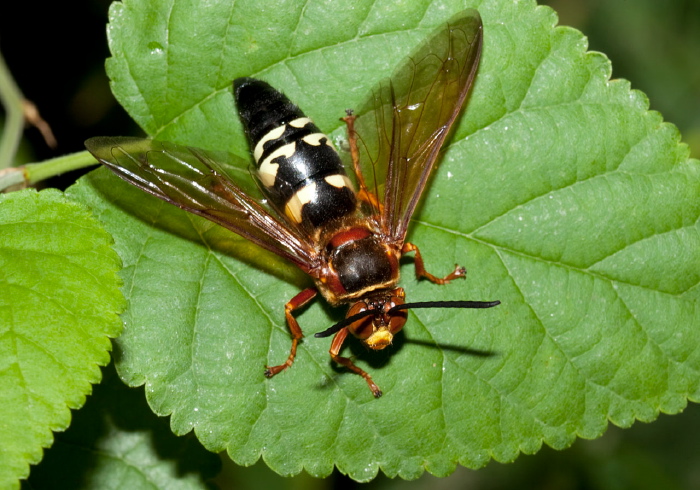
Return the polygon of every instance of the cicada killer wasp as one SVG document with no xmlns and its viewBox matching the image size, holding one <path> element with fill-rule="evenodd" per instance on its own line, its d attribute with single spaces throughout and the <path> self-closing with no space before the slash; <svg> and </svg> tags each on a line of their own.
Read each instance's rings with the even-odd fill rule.
<svg viewBox="0 0 700 490">
<path fill-rule="evenodd" d="M 409 223 L 442 146 L 469 93 L 479 62 L 482 46 L 482 23 L 477 10 L 466 10 L 446 23 L 382 84 L 373 92 L 366 111 L 344 117 L 347 127 L 354 182 L 350 180 L 338 154 L 327 136 L 287 97 L 263 81 L 245 77 L 234 80 L 233 93 L 255 162 L 253 173 L 267 202 L 263 203 L 242 190 L 204 150 L 146 139 L 98 137 L 86 140 L 86 147 L 96 158 L 124 180 L 161 199 L 213 221 L 288 260 L 314 279 L 316 287 L 303 290 L 285 305 L 285 315 L 293 342 L 286 362 L 266 369 L 265 374 L 269 378 L 292 366 L 303 331 L 292 313 L 310 302 L 320 292 L 331 305 L 350 305 L 345 319 L 315 337 L 335 335 L 330 350 L 331 359 L 364 378 L 375 397 L 383 395 L 369 374 L 339 353 L 349 333 L 373 350 L 385 349 L 407 321 L 407 309 L 431 307 L 488 308 L 497 305 L 499 301 L 443 301 L 406 304 L 404 290 L 398 286 L 400 257 L 413 251 L 417 276 L 441 285 L 465 276 L 465 269 L 458 266 L 443 279 L 426 272 L 418 247 L 405 241 Z"/>
</svg>

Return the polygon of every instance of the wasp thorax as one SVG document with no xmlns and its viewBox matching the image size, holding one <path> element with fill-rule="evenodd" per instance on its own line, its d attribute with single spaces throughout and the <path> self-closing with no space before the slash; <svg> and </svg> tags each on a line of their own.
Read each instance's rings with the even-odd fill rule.
<svg viewBox="0 0 700 490">
<path fill-rule="evenodd" d="M 397 277 L 396 259 L 390 254 L 386 246 L 375 235 L 370 235 L 361 239 L 350 241 L 335 249 L 330 256 L 330 261 L 337 274 L 342 285 L 347 292 L 356 292 L 371 287 L 388 283 Z"/>
<path fill-rule="evenodd" d="M 391 344 L 395 334 L 402 329 L 406 322 L 407 314 L 405 310 L 389 311 L 394 307 L 404 303 L 404 293 L 402 289 L 398 289 L 380 294 L 356 303 L 349 310 L 346 317 L 350 317 L 370 310 L 376 312 L 352 323 L 347 327 L 350 333 L 361 340 L 366 346 L 374 350 L 381 350 Z"/>
</svg>

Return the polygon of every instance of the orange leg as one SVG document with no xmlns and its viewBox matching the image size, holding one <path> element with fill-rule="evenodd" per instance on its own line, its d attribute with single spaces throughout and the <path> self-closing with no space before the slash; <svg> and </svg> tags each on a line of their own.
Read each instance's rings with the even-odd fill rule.
<svg viewBox="0 0 700 490">
<path fill-rule="evenodd" d="M 382 392 L 374 382 L 369 374 L 354 364 L 349 358 L 341 357 L 339 354 L 343 344 L 348 334 L 348 330 L 347 327 L 342 329 L 334 336 L 330 350 L 330 355 L 333 361 L 344 366 L 353 372 L 363 377 L 366 381 L 374 397 L 378 398 L 382 396 Z"/>
<path fill-rule="evenodd" d="M 434 283 L 441 285 L 449 283 L 451 280 L 466 276 L 466 269 L 456 264 L 453 272 L 443 278 L 439 278 L 429 273 L 425 270 L 424 263 L 418 247 L 411 243 L 406 242 L 402 248 L 402 255 L 411 252 L 415 252 L 415 265 L 416 275 L 418 279 L 424 277 Z"/>
<path fill-rule="evenodd" d="M 292 336 L 292 344 L 289 356 L 283 364 L 271 367 L 266 367 L 265 376 L 269 378 L 292 366 L 295 358 L 298 344 L 303 335 L 302 331 L 298 323 L 292 314 L 292 312 L 306 305 L 316 296 L 317 292 L 314 288 L 307 288 L 299 293 L 285 305 L 285 312 L 286 320 Z"/>
<path fill-rule="evenodd" d="M 348 110 L 348 115 L 340 119 L 346 123 L 348 135 L 348 140 L 353 168 L 359 188 L 357 195 L 358 199 L 367 203 L 374 207 L 380 214 L 382 210 L 382 206 L 375 194 L 369 191 L 360 168 L 360 161 L 359 150 L 357 144 L 357 133 L 354 128 L 354 122 L 357 116 L 353 115 Z"/>
</svg>

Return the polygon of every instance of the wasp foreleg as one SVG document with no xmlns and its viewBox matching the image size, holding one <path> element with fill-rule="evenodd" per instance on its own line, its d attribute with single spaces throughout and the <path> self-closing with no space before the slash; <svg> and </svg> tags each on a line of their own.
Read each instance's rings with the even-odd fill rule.
<svg viewBox="0 0 700 490">
<path fill-rule="evenodd" d="M 298 323 L 292 314 L 293 311 L 303 307 L 307 304 L 317 295 L 317 291 L 313 288 L 307 288 L 299 293 L 285 305 L 285 316 L 292 338 L 292 344 L 289 356 L 283 364 L 271 367 L 267 367 L 264 373 L 266 377 L 270 378 L 289 367 L 293 364 L 296 354 L 298 344 L 303 335 L 302 331 Z"/>
<path fill-rule="evenodd" d="M 339 354 L 343 344 L 348 334 L 348 330 L 347 327 L 340 330 L 334 337 L 329 352 L 333 361 L 344 366 L 353 372 L 363 377 L 366 381 L 374 397 L 378 398 L 382 396 L 382 392 L 374 382 L 369 374 L 354 364 L 349 358 L 341 357 Z"/>
<path fill-rule="evenodd" d="M 415 268 L 417 279 L 424 277 L 434 283 L 441 285 L 449 283 L 451 280 L 466 276 L 466 270 L 463 266 L 455 265 L 454 271 L 443 278 L 439 278 L 431 274 L 425 270 L 423 259 L 417 246 L 408 242 L 403 245 L 401 255 L 411 252 L 415 252 Z"/>
</svg>

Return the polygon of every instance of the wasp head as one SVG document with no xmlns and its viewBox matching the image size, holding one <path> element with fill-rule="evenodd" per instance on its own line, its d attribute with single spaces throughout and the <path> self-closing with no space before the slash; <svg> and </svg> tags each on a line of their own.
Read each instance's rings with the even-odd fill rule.
<svg viewBox="0 0 700 490">
<path fill-rule="evenodd" d="M 359 317 L 347 325 L 348 331 L 368 347 L 374 350 L 381 350 L 391 344 L 394 335 L 402 329 L 406 322 L 407 314 L 406 310 L 397 310 L 393 308 L 405 303 L 405 294 L 402 288 L 379 292 L 363 299 L 353 304 L 348 311 L 346 318 Z"/>
</svg>

